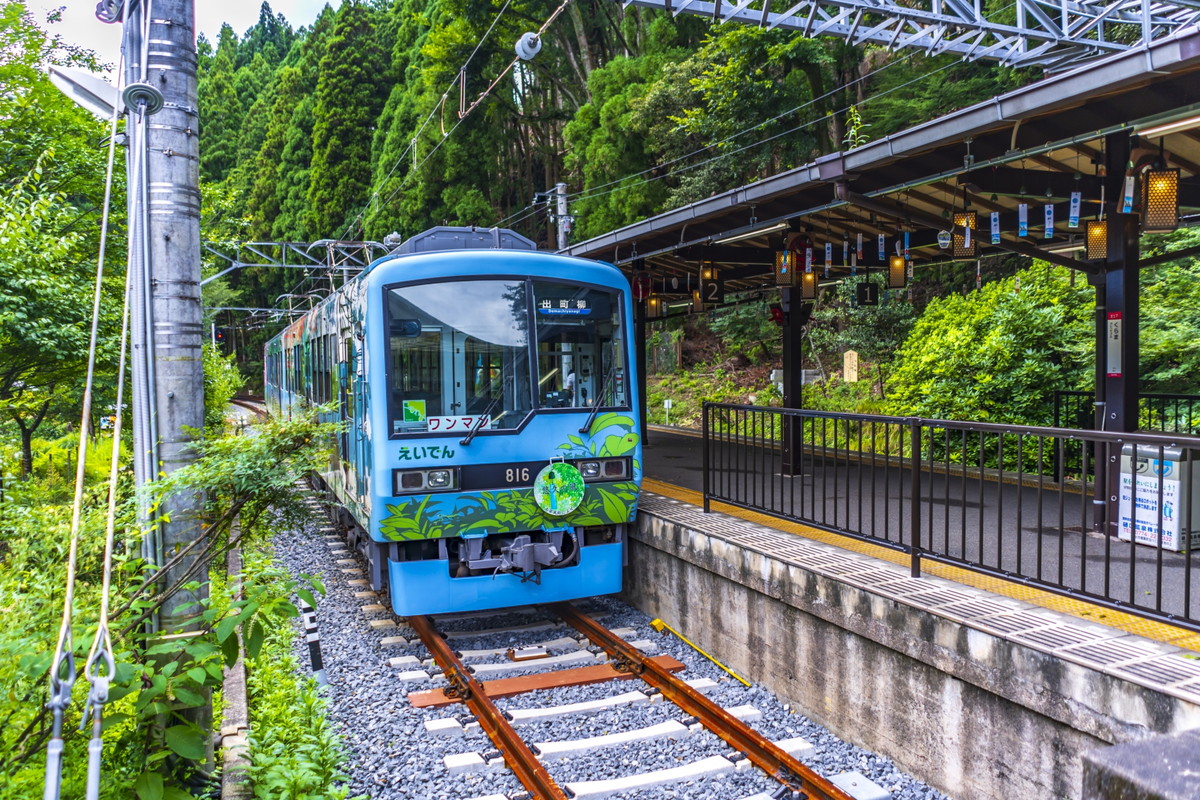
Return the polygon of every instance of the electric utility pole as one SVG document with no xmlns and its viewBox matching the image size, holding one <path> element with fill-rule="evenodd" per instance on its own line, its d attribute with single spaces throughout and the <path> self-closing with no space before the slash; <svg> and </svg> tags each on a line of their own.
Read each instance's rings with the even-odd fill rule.
<svg viewBox="0 0 1200 800">
<path fill-rule="evenodd" d="M 126 0 L 123 31 L 128 139 L 129 265 L 133 278 L 132 321 L 135 476 L 138 488 L 193 461 L 192 432 L 202 430 L 204 421 L 202 347 L 204 331 L 201 319 L 197 83 L 193 0 L 155 0 L 150 19 L 146 20 L 146 0 Z M 175 495 L 154 512 L 155 520 L 143 509 L 143 522 L 158 523 L 156 532 L 148 538 L 143 554 L 153 563 L 162 565 L 199 536 L 203 497 Z M 203 569 L 195 577 L 202 587 L 194 592 L 178 592 L 166 601 L 159 616 L 159 628 L 167 632 L 185 625 L 197 608 L 180 608 L 208 596 L 207 575 Z M 196 562 L 195 556 L 183 559 L 164 576 L 163 587 L 172 585 Z"/>
<path fill-rule="evenodd" d="M 561 251 L 568 247 L 568 239 L 572 218 L 568 215 L 567 186 L 565 182 L 560 182 L 555 185 L 557 233 L 558 247 Z"/>
</svg>

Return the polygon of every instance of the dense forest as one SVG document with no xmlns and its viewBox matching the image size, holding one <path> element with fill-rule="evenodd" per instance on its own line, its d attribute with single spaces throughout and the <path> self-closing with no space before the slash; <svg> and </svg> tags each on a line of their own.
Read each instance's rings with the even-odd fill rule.
<svg viewBox="0 0 1200 800">
<path fill-rule="evenodd" d="M 867 47 L 732 24 L 713 26 L 706 20 L 622 6 L 605 0 L 576 0 L 561 6 L 554 0 L 348 0 L 297 31 L 264 2 L 257 25 L 240 34 L 225 26 L 215 42 L 200 40 L 201 173 L 208 202 L 207 237 L 235 241 L 380 240 L 392 231 L 406 237 L 434 225 L 507 225 L 544 244 L 552 241 L 551 206 L 532 199 L 561 181 L 568 185 L 573 242 L 809 161 L 816 155 L 889 133 L 1037 78 L 1036 72 Z M 259 307 L 291 289 L 287 276 L 261 274 L 232 282 Z M 532 60 L 514 62 L 514 44 L 522 34 L 543 28 L 541 51 Z"/>
</svg>

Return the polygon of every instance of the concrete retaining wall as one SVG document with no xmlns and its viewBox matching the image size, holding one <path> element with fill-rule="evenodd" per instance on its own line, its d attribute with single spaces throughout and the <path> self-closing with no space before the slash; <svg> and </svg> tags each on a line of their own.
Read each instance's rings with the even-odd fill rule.
<svg viewBox="0 0 1200 800">
<path fill-rule="evenodd" d="M 841 737 L 888 756 L 904 770 L 956 798 L 1081 798 L 1084 754 L 1106 745 L 1200 727 L 1200 692 L 1165 691 L 1082 662 L 1135 638 L 1148 663 L 1180 658 L 1173 648 L 1155 645 L 1113 630 L 930 577 L 913 582 L 903 568 L 807 541 L 800 556 L 773 555 L 769 534 L 795 542 L 798 537 L 734 520 L 754 530 L 755 549 L 738 543 L 726 516 L 717 534 L 679 520 L 677 508 L 645 501 L 632 541 L 625 593 L 635 606 L 662 618 L 749 679 L 762 683 Z M 834 557 L 811 558 L 820 549 L 838 555 L 886 586 L 865 588 L 826 573 L 839 571 Z M 942 594 L 964 618 L 983 610 L 968 622 L 918 606 L 903 593 L 922 599 Z M 1015 626 L 1044 634 L 1045 647 L 1016 641 L 1004 630 Z M 1055 641 L 1076 648 L 1067 658 L 1056 651 Z M 895 573 L 892 585 L 879 569 Z M 825 566 L 805 567 L 806 559 Z"/>
</svg>

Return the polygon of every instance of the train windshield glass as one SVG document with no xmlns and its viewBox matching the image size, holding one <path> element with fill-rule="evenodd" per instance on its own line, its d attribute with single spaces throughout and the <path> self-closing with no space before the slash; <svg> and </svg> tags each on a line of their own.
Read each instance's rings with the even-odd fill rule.
<svg viewBox="0 0 1200 800">
<path fill-rule="evenodd" d="M 532 394 L 529 359 L 528 290 L 524 280 L 453 281 L 408 285 L 387 290 L 387 313 L 389 329 L 389 411 L 392 433 L 465 433 L 482 422 L 481 430 L 516 428 L 531 409 Z"/>
<path fill-rule="evenodd" d="M 620 314 L 620 295 L 617 291 L 598 287 L 535 280 L 533 284 L 537 351 L 537 394 L 540 407 L 590 407 L 595 404 L 619 407 L 627 406 L 625 351 Z"/>
</svg>

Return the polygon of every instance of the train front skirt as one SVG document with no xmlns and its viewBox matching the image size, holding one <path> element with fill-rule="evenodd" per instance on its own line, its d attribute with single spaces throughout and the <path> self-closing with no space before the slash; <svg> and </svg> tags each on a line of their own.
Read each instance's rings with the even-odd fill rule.
<svg viewBox="0 0 1200 800">
<path fill-rule="evenodd" d="M 443 560 L 388 561 L 388 577 L 394 613 L 401 616 L 471 611 L 545 603 L 619 592 L 622 587 L 623 542 L 587 546 L 580 549 L 579 563 L 570 567 L 541 570 L 539 583 L 520 574 L 500 572 L 485 576 L 451 577 Z"/>
</svg>

